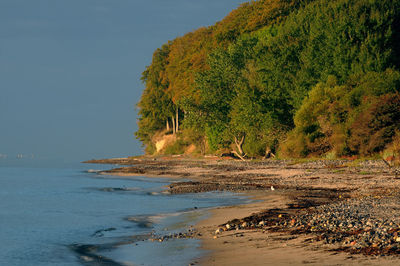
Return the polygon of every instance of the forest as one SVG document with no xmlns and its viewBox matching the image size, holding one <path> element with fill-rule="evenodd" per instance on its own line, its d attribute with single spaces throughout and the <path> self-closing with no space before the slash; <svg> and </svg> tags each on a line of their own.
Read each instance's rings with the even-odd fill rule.
<svg viewBox="0 0 400 266">
<path fill-rule="evenodd" d="M 311 157 L 326 158 L 375 157 L 391 158 L 400 156 L 400 1 L 392 0 L 259 0 L 242 4 L 215 25 L 204 27 L 167 42 L 155 51 L 151 63 L 142 74 L 145 89 L 137 106 L 139 116 L 136 137 L 144 143 L 146 154 L 215 154 L 232 153 L 241 158 L 273 157 L 284 158 L 300 158 Z"/>
</svg>

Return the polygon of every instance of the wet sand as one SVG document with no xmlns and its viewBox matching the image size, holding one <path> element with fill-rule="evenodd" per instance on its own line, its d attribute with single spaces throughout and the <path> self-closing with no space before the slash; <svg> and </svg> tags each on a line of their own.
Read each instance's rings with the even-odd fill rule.
<svg viewBox="0 0 400 266">
<path fill-rule="evenodd" d="M 393 265 L 400 264 L 400 244 L 397 238 L 400 224 L 396 217 L 400 217 L 400 203 L 398 204 L 400 181 L 394 168 L 379 160 L 357 162 L 344 160 L 303 162 L 270 160 L 266 161 L 250 161 L 246 162 L 216 158 L 198 159 L 179 157 L 144 158 L 91 161 L 91 162 L 120 164 L 125 165 L 103 173 L 124 176 L 134 175 L 178 178 L 168 188 L 169 193 L 193 193 L 211 191 L 224 191 L 243 192 L 259 201 L 250 204 L 213 209 L 211 217 L 197 224 L 197 237 L 201 239 L 203 249 L 209 251 L 208 255 L 198 262 L 203 265 L 300 265 L 304 264 L 331 265 Z M 372 200 L 374 204 L 385 211 L 372 214 L 358 223 L 351 224 L 365 204 Z M 340 212 L 328 215 L 322 214 L 336 206 L 349 206 L 347 211 L 350 215 L 345 222 Z M 313 221 L 307 218 L 316 216 Z M 371 221 L 375 224 L 368 226 Z"/>
</svg>

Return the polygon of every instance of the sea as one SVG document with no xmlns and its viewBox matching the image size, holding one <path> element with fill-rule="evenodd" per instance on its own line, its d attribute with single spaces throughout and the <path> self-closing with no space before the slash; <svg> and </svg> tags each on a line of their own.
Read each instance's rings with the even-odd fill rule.
<svg viewBox="0 0 400 266">
<path fill-rule="evenodd" d="M 200 241 L 193 238 L 171 238 L 164 242 L 152 241 L 158 236 L 169 236 L 190 230 L 199 220 L 207 218 L 210 209 L 217 207 L 244 203 L 249 200 L 243 195 L 224 192 L 212 192 L 193 194 L 173 195 L 166 193 L 166 185 L 177 181 L 173 179 L 138 177 L 121 177 L 101 175 L 97 171 L 111 168 L 111 165 L 94 165 L 77 163 L 66 167 L 55 167 L 0 166 L 0 265 L 186 265 L 197 262 L 201 257 L 206 255 L 206 251 L 202 250 Z"/>
</svg>

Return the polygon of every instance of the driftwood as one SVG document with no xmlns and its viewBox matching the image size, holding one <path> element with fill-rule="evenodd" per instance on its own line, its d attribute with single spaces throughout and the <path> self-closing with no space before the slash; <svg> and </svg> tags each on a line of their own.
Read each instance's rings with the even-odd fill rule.
<svg viewBox="0 0 400 266">
<path fill-rule="evenodd" d="M 241 159 L 241 160 L 246 161 L 244 158 L 245 155 L 246 157 L 246 154 L 242 156 L 237 152 L 235 151 L 230 152 L 234 154 L 235 154 L 235 155 Z"/>
<path fill-rule="evenodd" d="M 383 158 L 382 157 L 383 162 L 390 168 L 392 168 L 392 167 L 391 163 Z"/>
<path fill-rule="evenodd" d="M 243 144 L 245 139 L 245 135 L 242 135 L 240 142 L 235 135 L 234 139 L 235 143 L 238 150 L 238 152 L 240 155 L 241 157 L 244 153 L 242 147 Z"/>
<path fill-rule="evenodd" d="M 263 159 L 267 159 L 273 157 L 271 158 L 275 158 L 275 154 L 273 153 L 272 152 L 270 148 L 267 148 L 265 153 L 265 157 L 264 155 Z"/>
</svg>

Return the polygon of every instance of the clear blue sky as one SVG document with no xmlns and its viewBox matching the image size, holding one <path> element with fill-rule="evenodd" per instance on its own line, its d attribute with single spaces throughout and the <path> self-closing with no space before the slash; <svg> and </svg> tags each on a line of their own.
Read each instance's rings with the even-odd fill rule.
<svg viewBox="0 0 400 266">
<path fill-rule="evenodd" d="M 14 159 L 19 154 L 34 155 L 36 160 L 44 160 L 52 158 L 68 161 L 97 158 L 136 155 L 142 153 L 141 145 L 134 137 L 133 132 L 137 130 L 135 105 L 144 89 L 140 81 L 140 76 L 146 65 L 150 64 L 153 51 L 167 41 L 199 27 L 211 25 L 220 20 L 233 9 L 245 1 L 241 0 L 0 0 L 0 153 Z"/>
</svg>

